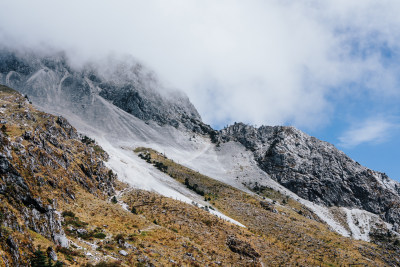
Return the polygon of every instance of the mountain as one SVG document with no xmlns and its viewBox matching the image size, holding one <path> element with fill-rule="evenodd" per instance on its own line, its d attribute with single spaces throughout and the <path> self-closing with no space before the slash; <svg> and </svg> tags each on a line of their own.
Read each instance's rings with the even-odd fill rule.
<svg viewBox="0 0 400 267">
<path fill-rule="evenodd" d="M 399 198 L 399 184 L 381 173 L 373 171 L 356 163 L 332 145 L 310 136 L 292 127 L 276 127 L 264 126 L 256 128 L 240 123 L 216 131 L 202 122 L 199 114 L 186 96 L 180 92 L 163 87 L 154 74 L 132 58 L 120 58 L 112 57 L 75 68 L 64 53 L 42 55 L 32 52 L 23 53 L 2 49 L 0 53 L 0 82 L 13 87 L 27 96 L 37 108 L 67 119 L 84 137 L 80 141 L 99 152 L 104 151 L 104 166 L 117 176 L 119 181 L 109 184 L 102 194 L 111 196 L 116 183 L 125 182 L 116 193 L 115 200 L 128 210 L 122 212 L 99 194 L 85 187 L 84 197 L 74 201 L 87 208 L 71 207 L 77 218 L 85 218 L 84 223 L 105 220 L 100 214 L 91 216 L 87 201 L 98 203 L 115 212 L 115 220 L 123 223 L 124 216 L 137 220 L 130 207 L 137 205 L 146 217 L 141 223 L 147 227 L 173 231 L 187 227 L 205 236 L 207 227 L 218 233 L 212 239 L 222 247 L 216 254 L 224 265 L 243 259 L 242 265 L 267 263 L 271 260 L 278 264 L 319 265 L 321 261 L 339 265 L 361 262 L 378 266 L 398 264 Z M 178 247 L 168 244 L 169 252 L 164 251 L 161 258 L 165 260 L 168 252 L 172 261 L 182 260 L 187 264 L 206 264 L 211 251 L 197 255 L 195 261 L 188 256 L 182 257 Z M 204 249 L 209 246 L 205 239 L 193 236 L 185 229 L 179 237 L 188 238 Z M 159 204 L 154 204 L 160 199 L 169 203 L 171 216 L 166 216 Z M 117 247 L 124 248 L 121 244 L 113 244 L 114 257 L 127 264 L 125 256 L 118 255 Z M 210 228 L 214 214 L 229 221 Z M 69 234 L 68 239 L 78 241 L 81 236 L 69 228 L 62 229 Z M 92 263 L 102 259 L 93 248 L 90 256 L 84 256 Z M 127 251 L 130 260 L 143 260 L 131 248 Z M 116 237 L 122 226 L 115 225 L 110 234 Z M 104 243 L 90 236 L 93 245 L 104 247 Z M 90 223 L 86 230 L 94 235 L 96 227 Z M 152 240 L 161 250 L 161 241 L 154 235 Z M 187 203 L 186 214 L 181 212 L 182 203 Z M 203 210 L 201 222 L 194 216 Z M 307 258 L 320 253 L 320 260 Z M 151 263 L 154 255 L 145 252 Z M 252 234 L 240 227 L 247 226 Z M 127 236 L 129 227 L 122 229 Z M 176 224 L 175 216 L 183 222 Z M 268 243 L 270 250 L 262 245 Z M 139 204 L 132 195 L 140 199 Z M 7 169 L 6 174 L 13 173 Z"/>
<path fill-rule="evenodd" d="M 147 69 L 133 58 L 129 57 L 122 59 L 114 57 L 109 57 L 102 62 L 86 64 L 78 70 L 71 67 L 64 53 L 60 53 L 49 56 L 39 56 L 28 52 L 24 54 L 2 50 L 0 54 L 0 81 L 4 84 L 18 89 L 23 93 L 29 94 L 32 100 L 45 106 L 49 105 L 53 106 L 60 105 L 77 114 L 85 113 L 86 107 L 94 104 L 95 96 L 99 96 L 125 111 L 144 121 L 152 120 L 162 125 L 167 124 L 177 127 L 182 126 L 194 131 L 201 131 L 200 125 L 204 128 L 199 114 L 186 95 L 179 91 L 163 87 L 158 81 L 154 73 Z"/>
<path fill-rule="evenodd" d="M 219 139 L 224 142 L 233 140 L 239 142 L 252 151 L 258 164 L 270 177 L 302 198 L 330 207 L 334 206 L 363 209 L 378 215 L 384 220 L 394 225 L 393 230 L 399 231 L 400 213 L 400 184 L 389 178 L 386 174 L 374 171 L 362 166 L 337 149 L 333 145 L 310 136 L 293 127 L 275 127 L 263 126 L 256 128 L 241 123 L 237 123 L 222 130 Z"/>
<path fill-rule="evenodd" d="M 62 201 L 72 201 L 76 199 L 77 188 L 102 198 L 114 194 L 114 185 L 115 175 L 105 167 L 103 160 L 107 158 L 107 154 L 96 145 L 83 143 L 75 129 L 62 117 L 57 117 L 38 111 L 31 106 L 26 98 L 9 88 L 0 85 L 0 96 L 1 106 L 0 113 L 2 126 L 0 134 L 0 215 L 1 229 L 0 233 L 1 247 L 7 254 L 1 254 L 1 258 L 5 266 L 27 266 L 27 251 L 32 248 L 33 233 L 29 229 L 62 247 L 68 247 L 68 241 L 62 226 L 60 215 L 57 211 Z"/>
<path fill-rule="evenodd" d="M 73 266 L 113 266 L 220 265 L 261 266 L 267 262 L 275 265 L 288 264 L 319 265 L 323 262 L 335 265 L 347 265 L 355 263 L 377 266 L 397 264 L 398 252 L 393 244 L 397 240 L 386 236 L 387 231 L 377 235 L 392 246 L 374 246 L 366 242 L 349 239 L 334 233 L 310 210 L 293 199 L 272 190 L 257 195 L 248 193 L 199 173 L 175 162 L 157 151 L 147 148 L 137 148 L 133 153 L 147 168 L 157 170 L 195 194 L 202 196 L 207 205 L 195 203 L 190 204 L 149 191 L 137 189 L 115 179 L 116 175 L 104 165 L 109 156 L 93 139 L 81 135 L 62 117 L 54 116 L 37 110 L 30 104 L 28 99 L 10 88 L 0 86 L 1 140 L 0 207 L 1 213 L 0 254 L 2 266 L 50 266 L 68 265 Z"/>
</svg>

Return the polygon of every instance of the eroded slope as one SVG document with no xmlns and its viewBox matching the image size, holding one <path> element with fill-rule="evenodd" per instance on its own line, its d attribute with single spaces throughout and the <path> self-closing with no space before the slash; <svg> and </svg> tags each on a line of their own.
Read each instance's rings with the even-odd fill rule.
<svg viewBox="0 0 400 267">
<path fill-rule="evenodd" d="M 302 198 L 324 205 L 363 209 L 378 215 L 384 220 L 392 224 L 395 231 L 399 231 L 400 215 L 400 184 L 392 180 L 383 173 L 376 172 L 358 164 L 332 145 L 307 135 L 293 127 L 284 127 L 278 126 L 274 127 L 264 126 L 257 128 L 240 123 L 238 123 L 222 130 L 218 138 L 219 142 L 238 141 L 253 152 L 258 165 L 275 180 Z"/>
</svg>

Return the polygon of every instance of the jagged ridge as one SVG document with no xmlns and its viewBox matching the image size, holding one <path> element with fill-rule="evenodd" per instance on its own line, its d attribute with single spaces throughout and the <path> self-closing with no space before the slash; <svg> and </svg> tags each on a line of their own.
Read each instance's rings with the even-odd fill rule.
<svg viewBox="0 0 400 267">
<path fill-rule="evenodd" d="M 18 52 L 6 50 L 0 50 L 0 84 L 5 84 L 17 89 L 23 93 L 27 94 L 37 103 L 41 105 L 55 104 L 64 106 L 78 114 L 84 114 L 86 106 L 93 104 L 96 96 L 100 96 L 114 104 L 114 105 L 144 121 L 152 120 L 162 125 L 167 124 L 177 127 L 181 125 L 191 130 L 202 131 L 204 127 L 199 114 L 187 97 L 179 91 L 166 88 L 159 83 L 154 73 L 149 70 L 132 58 L 118 59 L 110 57 L 101 63 L 89 63 L 80 68 L 71 68 L 64 53 L 59 53 L 48 56 L 39 56 L 33 53 L 22 54 Z"/>
<path fill-rule="evenodd" d="M 92 63 L 79 71 L 71 69 L 64 55 L 45 57 L 32 54 L 23 55 L 13 52 L 1 51 L 4 64 L 0 65 L 0 70 L 3 74 L 0 79 L 33 97 L 34 102 L 47 107 L 65 105 L 67 110 L 96 126 L 112 124 L 106 116 L 100 99 L 106 99 L 122 109 L 147 122 L 155 121 L 160 124 L 167 124 L 176 127 L 182 126 L 186 130 L 209 135 L 215 143 L 233 140 L 239 142 L 253 151 L 259 166 L 275 180 L 305 199 L 329 206 L 357 207 L 379 215 L 386 221 L 394 224 L 394 230 L 399 230 L 399 185 L 384 174 L 373 171 L 361 166 L 329 144 L 307 135 L 291 127 L 276 127 L 264 126 L 257 129 L 241 124 L 236 124 L 218 132 L 201 122 L 201 118 L 187 98 L 178 93 L 161 93 L 159 84 L 151 73 L 135 62 L 112 61 L 107 70 Z M 122 133 L 126 125 L 124 119 L 120 121 Z"/>
<path fill-rule="evenodd" d="M 379 215 L 386 221 L 393 224 L 395 230 L 399 231 L 400 211 L 400 184 L 390 179 L 386 174 L 374 171 L 362 166 L 337 149 L 333 145 L 310 136 L 293 127 L 275 126 L 262 126 L 257 128 L 241 123 L 237 123 L 220 131 L 220 134 L 217 139 L 224 142 L 233 140 L 241 143 L 247 148 L 253 151 L 259 166 L 275 180 L 301 197 L 317 203 L 329 206 L 339 206 L 363 209 Z"/>
</svg>

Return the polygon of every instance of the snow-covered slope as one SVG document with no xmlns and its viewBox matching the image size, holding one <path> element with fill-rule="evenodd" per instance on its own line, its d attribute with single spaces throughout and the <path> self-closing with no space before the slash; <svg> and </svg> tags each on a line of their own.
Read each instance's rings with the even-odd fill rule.
<svg viewBox="0 0 400 267">
<path fill-rule="evenodd" d="M 170 126 L 161 126 L 155 123 L 146 123 L 123 111 L 102 99 L 103 108 L 108 108 L 107 117 L 111 124 L 101 126 L 95 121 L 84 121 L 79 117 L 66 111 L 52 110 L 50 112 L 62 114 L 81 132 L 94 138 L 110 155 L 108 166 L 118 174 L 119 178 L 135 187 L 156 192 L 177 199 L 190 203 L 194 201 L 202 205 L 207 205 L 199 195 L 195 194 L 171 178 L 137 157 L 132 151 L 138 147 L 149 147 L 166 154 L 168 158 L 208 176 L 247 192 L 252 192 L 244 185 L 258 184 L 271 188 L 300 202 L 314 212 L 319 218 L 325 222 L 335 231 L 342 235 L 368 241 L 369 237 L 368 233 L 371 228 L 384 225 L 390 230 L 390 224 L 385 224 L 377 215 L 358 209 L 354 210 L 343 208 L 339 208 L 346 224 L 337 218 L 337 211 L 301 198 L 272 179 L 257 166 L 253 153 L 237 142 L 227 142 L 217 146 L 206 137 L 187 131 L 182 131 Z M 229 219 L 221 213 L 217 215 Z M 237 222 L 229 218 L 233 222 Z"/>
<path fill-rule="evenodd" d="M 378 216 L 362 210 L 339 208 L 329 208 L 302 198 L 280 184 L 259 167 L 253 152 L 247 149 L 242 143 L 235 141 L 227 141 L 215 144 L 206 133 L 214 133 L 202 123 L 199 116 L 186 97 L 174 92 L 175 98 L 155 91 L 153 78 L 141 74 L 140 69 L 133 69 L 133 76 L 126 76 L 128 71 L 124 66 L 116 71 L 96 72 L 93 66 L 80 72 L 72 70 L 63 58 L 58 58 L 49 60 L 37 59 L 33 61 L 29 58 L 22 60 L 10 57 L 12 69 L 0 63 L 1 81 L 28 94 L 36 105 L 47 112 L 64 116 L 82 133 L 94 138 L 110 155 L 108 166 L 117 173 L 120 179 L 138 188 L 155 191 L 161 194 L 187 202 L 195 202 L 204 205 L 203 199 L 168 176 L 138 158 L 132 151 L 138 147 L 149 147 L 165 154 L 170 159 L 208 176 L 247 192 L 256 184 L 271 188 L 298 201 L 310 209 L 337 232 L 345 236 L 351 236 L 358 239 L 368 240 L 369 230 L 377 226 L 392 227 L 383 222 Z M 386 181 L 381 179 L 385 186 L 392 186 Z M 125 104 L 124 98 L 130 98 Z"/>
</svg>

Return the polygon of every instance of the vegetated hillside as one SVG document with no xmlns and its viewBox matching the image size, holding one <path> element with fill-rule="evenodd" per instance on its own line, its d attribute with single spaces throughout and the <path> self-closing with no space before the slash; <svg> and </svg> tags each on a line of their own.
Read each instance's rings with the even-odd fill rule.
<svg viewBox="0 0 400 267">
<path fill-rule="evenodd" d="M 161 128 L 143 127 L 136 121 L 122 113 L 121 109 L 150 124 L 154 121 L 161 125 L 172 125 L 182 132 L 188 130 L 192 132 L 208 135 L 215 142 L 236 141 L 253 151 L 259 166 L 275 180 L 301 197 L 316 203 L 328 206 L 338 206 L 363 209 L 378 215 L 384 220 L 392 224 L 395 231 L 399 231 L 400 213 L 400 185 L 389 178 L 385 174 L 373 171 L 358 164 L 329 144 L 307 135 L 292 127 L 275 127 L 263 126 L 258 129 L 239 123 L 217 132 L 202 122 L 198 113 L 187 97 L 176 91 L 166 89 L 158 82 L 154 74 L 134 60 L 111 58 L 100 63 L 87 64 L 84 68 L 78 69 L 72 68 L 63 52 L 45 56 L 35 52 L 23 53 L 2 49 L 0 53 L 0 80 L 30 96 L 35 103 L 51 110 L 66 114 L 90 128 L 98 130 L 101 136 L 110 135 L 119 140 L 130 141 L 128 137 L 133 136 L 149 142 L 159 142 L 163 146 L 176 146 L 180 141 L 174 140 L 172 145 L 167 143 L 177 135 L 169 131 L 168 141 L 154 140 L 153 136 L 164 137 L 159 132 L 163 130 L 170 131 L 165 127 Z M 104 116 L 112 112 L 113 116 Z"/>
<path fill-rule="evenodd" d="M 377 172 L 362 166 L 337 149 L 333 145 L 310 136 L 292 127 L 274 126 L 276 127 L 264 126 L 257 128 L 241 123 L 237 123 L 220 131 L 220 135 L 216 138 L 215 142 L 236 141 L 241 143 L 247 148 L 253 151 L 259 166 L 275 180 L 301 197 L 319 204 L 323 204 L 327 206 L 338 206 L 363 209 L 378 215 L 384 220 L 392 224 L 395 231 L 400 231 L 400 184 L 389 178 L 386 174 Z"/>
<path fill-rule="evenodd" d="M 244 250 L 249 250 L 247 243 L 233 237 L 229 239 L 238 247 L 236 252 L 231 251 L 226 244 L 221 249 L 208 250 L 201 244 L 195 244 L 186 236 L 157 224 L 159 214 L 148 216 L 133 213 L 118 202 L 120 191 L 116 196 L 114 187 L 128 191 L 133 190 L 122 184 L 116 185 L 115 175 L 103 165 L 107 155 L 91 138 L 78 135 L 76 131 L 65 119 L 36 110 L 25 97 L 8 87 L 0 86 L 0 153 L 0 266 L 26 266 L 33 264 L 41 266 L 51 258 L 52 264 L 75 266 L 90 264 L 104 266 L 101 262 L 110 262 L 107 266 L 160 265 L 231 265 L 236 262 L 244 265 L 256 263 L 254 257 L 242 257 L 240 245 L 245 246 Z M 233 235 L 240 228 L 217 218 L 204 211 L 199 215 L 199 208 L 145 191 L 134 190 L 141 195 L 151 195 L 152 203 L 163 201 L 172 202 L 175 207 L 198 215 L 198 219 L 205 221 L 216 221 L 220 229 L 229 229 Z M 192 249 L 201 249 L 194 258 Z M 135 201 L 141 201 L 139 196 Z"/>
<path fill-rule="evenodd" d="M 397 263 L 395 238 L 386 236 L 386 232 L 380 235 L 382 244 L 392 244 L 384 251 L 382 246 L 345 238 L 331 231 L 306 208 L 276 192 L 267 190 L 262 192 L 268 199 L 246 193 L 172 162 L 153 150 L 141 149 L 142 157 L 195 192 L 204 196 L 211 204 L 206 208 L 188 204 L 150 192 L 131 188 L 115 180 L 115 175 L 103 165 L 108 156 L 91 138 L 80 136 L 65 119 L 38 111 L 30 104 L 28 99 L 11 89 L 1 86 L 0 91 L 1 154 L 0 191 L 0 266 L 25 266 L 51 260 L 52 265 L 87 266 L 108 262 L 108 266 L 144 266 L 189 265 L 198 266 L 267 265 L 298 264 L 312 266 L 324 264 L 339 265 L 361 263 L 374 266 Z M 212 209 L 217 209 L 246 225 L 245 229 L 212 215 Z"/>
<path fill-rule="evenodd" d="M 330 145 L 308 136 L 291 127 L 262 127 L 258 129 L 240 124 L 229 127 L 218 133 L 202 122 L 196 110 L 186 97 L 179 93 L 163 94 L 159 84 L 151 73 L 134 61 L 119 60 L 111 60 L 109 65 L 87 65 L 84 69 L 77 70 L 72 68 L 63 54 L 47 56 L 32 53 L 22 54 L 6 51 L 0 51 L 0 81 L 12 86 L 32 97 L 33 102 L 46 110 L 56 111 L 74 120 L 74 124 L 81 129 L 98 133 L 99 141 L 105 145 L 112 144 L 119 148 L 123 141 L 133 147 L 150 145 L 157 142 L 156 149 L 171 148 L 179 153 L 189 147 L 187 154 L 200 152 L 207 147 L 182 141 L 183 133 L 188 134 L 198 133 L 208 142 L 208 135 L 214 142 L 237 141 L 253 151 L 259 166 L 274 179 L 300 196 L 314 202 L 331 206 L 336 205 L 369 210 L 394 225 L 393 229 L 398 231 L 398 184 L 381 174 L 360 166 Z M 95 193 L 91 186 L 97 187 L 105 182 L 95 180 L 91 174 L 80 167 L 84 177 L 71 182 L 67 179 L 65 184 L 77 183 L 86 190 L 101 196 L 101 192 Z M 65 192 L 58 194 L 74 197 L 85 205 L 93 199 L 119 214 L 119 208 L 106 201 L 101 202 L 89 192 L 81 199 L 66 186 Z M 389 231 L 373 233 L 371 239 L 389 246 L 390 251 L 397 249 Z M 103 259 L 105 254 L 111 257 L 124 259 L 117 250 L 121 243 L 112 250 L 103 250 L 92 257 L 80 252 L 81 258 Z M 90 225 L 85 228 L 90 234 L 82 234 L 96 243 L 103 242 L 91 236 L 107 230 L 99 224 L 94 227 Z M 255 191 L 273 193 L 268 188 L 252 183 L 252 177 L 246 175 L 241 181 Z M 245 220 L 258 212 L 249 214 L 243 221 L 230 210 L 226 201 L 219 209 L 250 227 Z M 49 144 L 52 149 L 54 140 L 45 132 L 34 145 Z M 99 155 L 103 154 L 100 147 L 87 138 L 82 140 Z M 84 223 L 92 220 L 94 216 L 86 217 L 90 207 L 86 206 L 88 210 L 83 210 L 76 220 L 78 225 L 83 226 L 79 221 L 81 217 L 87 218 Z M 188 180 L 188 187 L 199 193 L 206 193 L 197 182 L 193 184 Z M 10 138 L 28 140 L 18 132 L 12 137 L 12 132 L 6 132 Z M 65 169 L 70 167 L 64 164 L 62 156 L 54 161 Z M 81 234 L 77 235 L 75 230 L 69 228 L 70 238 L 81 238 Z M 369 233 L 370 227 L 360 222 L 360 229 Z M 30 158 L 20 157 L 26 169 Z M 110 231 L 107 241 L 112 242 L 115 229 Z M 53 240 L 66 240 L 55 233 Z M 347 219 L 354 220 L 358 227 L 358 217 L 351 218 L 348 214 Z M 62 127 L 64 119 L 60 118 L 60 122 L 55 127 Z M 31 122 L 27 120 L 20 127 L 29 126 Z M 210 145 L 210 150 L 218 150 L 218 146 Z M 23 168 L 18 175 L 25 179 Z M 142 177 L 131 177 L 133 183 Z M 340 220 L 346 221 L 346 214 L 342 215 Z M 71 138 L 81 142 L 81 137 Z M 67 216 L 74 223 L 75 217 Z M 135 255 L 128 256 L 135 262 Z M 177 252 L 175 259 L 182 259 Z M 145 223 L 153 223 L 153 219 L 147 220 Z M 62 207 L 64 202 L 56 201 Z M 62 208 L 56 209 L 60 211 L 66 211 Z M 106 142 L 99 137 L 105 137 Z M 114 144 L 115 140 L 122 141 Z M 191 167 L 197 169 L 196 164 Z M 7 169 L 6 173 L 13 173 Z"/>
<path fill-rule="evenodd" d="M 195 192 L 203 196 L 211 205 L 202 208 L 208 210 L 216 209 L 245 225 L 248 229 L 240 229 L 239 233 L 251 232 L 251 245 L 259 255 L 259 262 L 269 265 L 294 265 L 311 266 L 315 265 L 332 266 L 341 266 L 355 264 L 372 266 L 384 264 L 395 265 L 399 263 L 399 241 L 391 235 L 390 231 L 383 231 L 377 234 L 379 245 L 345 238 L 329 230 L 327 225 L 322 223 L 310 210 L 296 201 L 268 188 L 260 188 L 257 195 L 246 193 L 178 164 L 152 149 L 138 147 L 135 151 L 141 158 L 185 185 Z M 180 233 L 184 233 L 198 242 L 205 242 L 211 246 L 217 247 L 222 246 L 227 235 L 232 234 L 228 231 L 222 232 L 217 231 L 218 227 L 214 227 L 214 221 L 206 223 L 210 230 L 200 227 L 201 223 L 195 221 L 196 215 L 187 214 L 188 216 L 182 215 L 180 211 L 161 203 L 144 210 L 137 208 L 135 212 L 140 211 L 148 215 L 157 214 L 163 214 L 157 218 L 159 224 L 174 229 L 179 229 Z M 140 207 L 141 202 L 137 200 L 137 193 L 132 196 L 124 197 L 128 204 Z"/>
<path fill-rule="evenodd" d="M 0 203 L 0 262 L 6 266 L 27 266 L 35 248 L 33 244 L 38 237 L 51 241 L 54 246 L 69 247 L 58 211 L 63 202 L 73 202 L 78 197 L 76 188 L 80 188 L 100 198 L 104 198 L 114 193 L 113 185 L 115 177 L 104 165 L 103 161 L 108 155 L 93 143 L 83 143 L 74 128 L 62 117 L 57 117 L 38 111 L 30 105 L 28 100 L 12 89 L 0 85 Z"/>
<path fill-rule="evenodd" d="M 78 135 L 65 119 L 41 112 L 30 105 L 28 99 L 11 89 L 1 86 L 0 91 L 1 154 L 0 207 L 1 214 L 0 257 L 2 266 L 24 266 L 51 258 L 54 266 L 56 262 L 72 266 L 109 262 L 109 266 L 153 265 L 158 266 L 173 265 L 216 266 L 269 264 L 273 265 L 298 263 L 306 265 L 362 263 L 379 266 L 395 262 L 395 255 L 389 250 L 385 254 L 379 246 L 342 237 L 332 232 L 305 208 L 294 201 L 274 192 L 264 192 L 271 200 L 247 194 L 174 163 L 154 151 L 149 151 L 150 162 L 210 201 L 210 208 L 201 208 L 146 191 L 134 189 L 115 181 L 115 175 L 104 166 L 103 160 L 107 159 L 107 155 L 92 139 Z M 217 217 L 209 212 L 213 207 L 245 224 L 247 228 L 240 227 Z"/>
</svg>

